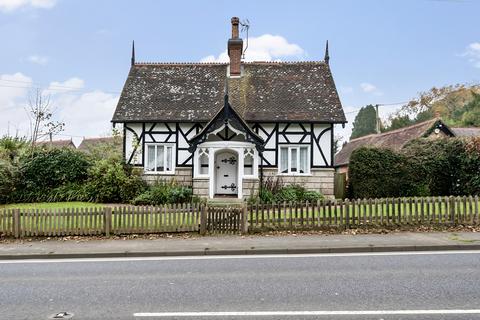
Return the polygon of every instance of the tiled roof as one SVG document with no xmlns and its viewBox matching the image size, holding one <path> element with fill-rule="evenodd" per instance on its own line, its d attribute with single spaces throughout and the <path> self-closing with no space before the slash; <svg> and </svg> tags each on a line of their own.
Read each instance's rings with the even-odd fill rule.
<svg viewBox="0 0 480 320">
<path fill-rule="evenodd" d="M 451 129 L 455 135 L 455 136 L 460 137 L 469 137 L 480 136 L 480 127 L 467 127 L 463 128 L 457 127 L 458 128 L 452 127 Z"/>
<path fill-rule="evenodd" d="M 349 142 L 345 144 L 339 152 L 335 156 L 335 166 L 341 166 L 348 165 L 350 157 L 353 151 L 361 147 L 366 146 L 391 149 L 398 152 L 405 144 L 414 139 L 422 137 L 428 134 L 430 130 L 440 119 L 432 119 L 427 121 L 423 122 L 399 129 L 379 134 L 373 134 L 350 140 Z"/>
<path fill-rule="evenodd" d="M 65 148 L 63 147 L 70 148 L 76 148 L 75 144 L 71 141 L 73 140 L 55 140 L 51 141 L 40 141 L 36 142 L 36 145 L 40 146 L 44 146 L 58 148 Z"/>
<path fill-rule="evenodd" d="M 289 120 L 342 123 L 346 121 L 329 66 L 324 62 L 252 62 L 243 64 L 243 75 L 239 78 L 228 78 L 229 95 L 231 104 L 246 121 L 282 121 Z M 137 63 L 132 66 L 113 117 L 112 122 L 159 121 L 192 121 L 208 122 L 222 108 L 228 64 L 224 63 Z"/>
<path fill-rule="evenodd" d="M 120 137 L 101 137 L 99 138 L 84 138 L 78 147 L 78 150 L 83 151 L 89 153 L 93 150 L 93 148 L 97 147 L 101 145 L 110 145 L 115 148 L 119 151 L 121 152 L 122 148 L 122 141 Z"/>
</svg>

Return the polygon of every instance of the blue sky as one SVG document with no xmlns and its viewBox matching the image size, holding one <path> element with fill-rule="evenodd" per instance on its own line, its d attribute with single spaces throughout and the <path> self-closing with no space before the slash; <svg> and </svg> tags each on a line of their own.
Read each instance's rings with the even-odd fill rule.
<svg viewBox="0 0 480 320">
<path fill-rule="evenodd" d="M 0 52 L 0 134 L 4 134 L 10 127 L 10 133 L 28 134 L 28 119 L 24 110 L 25 100 L 31 87 L 49 88 L 57 118 L 66 122 L 65 135 L 80 136 L 100 136 L 108 133 L 109 121 L 129 69 L 131 40 L 136 39 L 137 61 L 195 61 L 221 59 L 230 33 L 230 17 L 235 16 L 251 21 L 249 59 L 310 60 L 323 60 L 325 40 L 330 42 L 330 63 L 343 105 L 351 123 L 355 114 L 353 111 L 366 104 L 402 102 L 416 96 L 418 92 L 436 86 L 460 83 L 478 83 L 480 78 L 480 39 L 478 19 L 480 1 L 471 0 L 351 1 L 172 1 L 0 0 L 0 37 L 2 45 Z M 395 110 L 395 106 L 381 108 L 382 117 Z M 350 125 L 343 130 L 336 131 L 345 136 L 349 135 Z"/>
</svg>

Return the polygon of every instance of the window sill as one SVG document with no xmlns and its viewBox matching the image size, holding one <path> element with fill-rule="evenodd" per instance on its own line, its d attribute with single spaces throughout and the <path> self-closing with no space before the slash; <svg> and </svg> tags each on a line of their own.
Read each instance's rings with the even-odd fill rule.
<svg viewBox="0 0 480 320">
<path fill-rule="evenodd" d="M 175 175 L 175 171 L 169 172 L 156 172 L 148 171 L 144 171 L 144 174 L 147 175 Z"/>
<path fill-rule="evenodd" d="M 193 177 L 194 181 L 196 179 L 203 180 L 208 179 L 211 177 L 208 175 L 198 175 Z"/>
<path fill-rule="evenodd" d="M 277 173 L 277 176 L 286 176 L 303 177 L 307 177 L 314 176 L 310 173 Z"/>
</svg>

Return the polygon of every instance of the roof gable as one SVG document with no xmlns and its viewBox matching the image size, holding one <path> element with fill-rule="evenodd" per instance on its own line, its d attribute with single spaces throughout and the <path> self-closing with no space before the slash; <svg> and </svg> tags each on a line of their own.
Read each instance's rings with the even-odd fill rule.
<svg viewBox="0 0 480 320">
<path fill-rule="evenodd" d="M 209 135 L 218 132 L 224 128 L 238 134 L 239 132 L 245 136 L 245 140 L 254 143 L 257 149 L 261 152 L 264 148 L 264 142 L 262 138 L 254 132 L 230 104 L 229 101 L 228 94 L 225 94 L 224 105 L 222 109 L 218 111 L 216 115 L 212 118 L 198 134 L 188 141 L 190 145 L 189 151 L 194 152 L 198 144 L 206 141 Z M 229 139 L 229 137 L 225 135 L 224 139 Z"/>
</svg>

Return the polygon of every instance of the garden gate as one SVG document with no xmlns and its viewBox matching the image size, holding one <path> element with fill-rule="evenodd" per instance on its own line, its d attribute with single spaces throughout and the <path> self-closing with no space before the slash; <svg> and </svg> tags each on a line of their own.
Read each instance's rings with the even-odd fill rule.
<svg viewBox="0 0 480 320">
<path fill-rule="evenodd" d="M 202 213 L 202 218 L 201 233 L 205 234 L 206 232 L 211 233 L 247 233 L 247 221 L 246 207 L 228 207 L 208 206 L 204 206 Z"/>
</svg>

